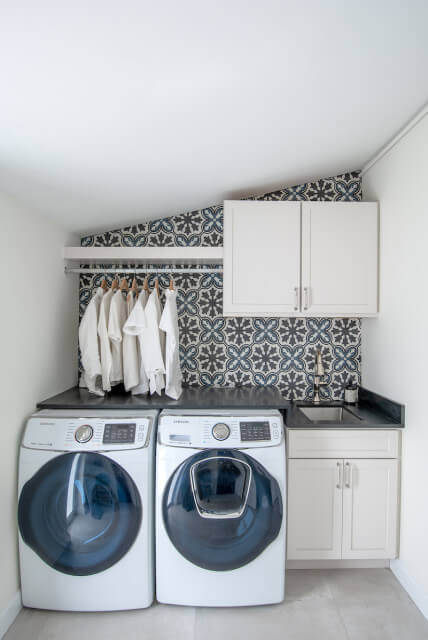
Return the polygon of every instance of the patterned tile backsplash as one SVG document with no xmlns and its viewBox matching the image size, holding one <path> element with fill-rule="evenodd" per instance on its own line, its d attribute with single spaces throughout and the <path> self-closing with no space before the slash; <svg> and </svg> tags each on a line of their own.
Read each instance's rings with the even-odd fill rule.
<svg viewBox="0 0 428 640">
<path fill-rule="evenodd" d="M 313 369 L 316 351 L 320 348 L 326 371 L 326 385 L 320 388 L 323 399 L 343 399 L 343 387 L 349 378 L 360 382 L 361 323 L 359 319 L 241 318 L 222 318 L 222 275 L 214 273 L 201 274 L 177 274 L 174 281 L 177 289 L 180 333 L 180 353 L 184 382 L 187 386 L 237 386 L 274 385 L 289 399 L 310 399 L 312 395 Z M 81 246 L 221 246 L 223 242 L 223 206 L 218 205 L 199 210 L 82 238 Z M 355 171 L 335 177 L 304 184 L 249 198 L 253 200 L 320 200 L 361 201 L 361 178 L 359 172 Z M 100 283 L 103 275 L 82 275 L 80 281 L 80 313 L 82 314 L 94 290 Z M 167 288 L 170 276 L 159 275 L 160 288 Z M 152 288 L 154 275 L 148 280 Z M 113 278 L 107 274 L 107 282 Z"/>
</svg>

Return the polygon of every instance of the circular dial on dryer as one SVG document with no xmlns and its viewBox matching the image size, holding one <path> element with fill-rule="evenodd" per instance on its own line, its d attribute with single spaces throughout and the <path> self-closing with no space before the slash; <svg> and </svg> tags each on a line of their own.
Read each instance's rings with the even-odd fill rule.
<svg viewBox="0 0 428 640">
<path fill-rule="evenodd" d="M 81 443 L 85 443 L 89 441 L 93 436 L 93 428 L 89 425 L 85 424 L 78 427 L 75 432 L 75 438 L 77 442 Z"/>
<path fill-rule="evenodd" d="M 225 440 L 229 437 L 230 433 L 230 429 L 228 425 L 224 423 L 217 423 L 212 429 L 212 434 L 215 439 L 221 441 Z"/>
</svg>

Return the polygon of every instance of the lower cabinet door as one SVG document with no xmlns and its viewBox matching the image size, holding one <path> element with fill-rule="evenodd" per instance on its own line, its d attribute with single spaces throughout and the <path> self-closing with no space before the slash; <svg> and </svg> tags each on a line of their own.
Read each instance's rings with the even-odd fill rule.
<svg viewBox="0 0 428 640">
<path fill-rule="evenodd" d="M 343 530 L 342 559 L 371 559 L 394 558 L 397 554 L 398 500 L 398 491 L 399 461 L 382 459 L 352 459 L 344 461 L 343 482 Z"/>
<path fill-rule="evenodd" d="M 327 459 L 289 459 L 288 464 L 288 530 L 287 555 L 288 559 L 340 559 L 342 542 L 342 494 L 343 460 Z"/>
</svg>

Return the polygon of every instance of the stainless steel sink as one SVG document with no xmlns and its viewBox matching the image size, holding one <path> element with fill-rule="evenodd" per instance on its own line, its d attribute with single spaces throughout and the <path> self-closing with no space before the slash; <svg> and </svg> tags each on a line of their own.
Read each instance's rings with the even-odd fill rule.
<svg viewBox="0 0 428 640">
<path fill-rule="evenodd" d="M 361 419 L 346 408 L 339 406 L 301 406 L 297 408 L 312 422 L 317 423 L 352 423 L 357 422 Z"/>
</svg>

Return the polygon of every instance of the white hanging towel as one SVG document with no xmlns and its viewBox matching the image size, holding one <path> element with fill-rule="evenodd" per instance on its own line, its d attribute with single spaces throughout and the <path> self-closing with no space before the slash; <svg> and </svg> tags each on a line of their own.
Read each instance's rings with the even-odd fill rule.
<svg viewBox="0 0 428 640">
<path fill-rule="evenodd" d="M 123 328 L 123 373 L 125 390 L 128 391 L 139 386 L 140 376 L 139 357 L 137 336 L 134 334 L 130 334 L 125 331 L 126 322 L 128 322 L 136 302 L 131 291 L 127 296 L 127 319 Z"/>
<path fill-rule="evenodd" d="M 87 387 L 90 392 L 100 396 L 104 395 L 101 385 L 97 383 L 97 379 L 102 373 L 100 355 L 100 350 L 98 336 L 98 323 L 100 306 L 103 298 L 104 291 L 100 286 L 90 301 L 81 320 L 79 327 L 79 343 L 82 365 L 84 370 L 80 379 L 80 387 Z"/>
<path fill-rule="evenodd" d="M 159 297 L 157 291 L 153 290 L 149 297 L 144 310 L 145 313 L 146 327 L 142 334 L 141 351 L 142 358 L 149 381 L 150 394 L 158 393 L 160 395 L 165 385 L 164 377 L 165 369 L 161 345 L 161 339 L 159 325 L 161 314 L 161 307 Z"/>
<path fill-rule="evenodd" d="M 139 380 L 139 384 L 131 390 L 132 395 L 147 394 L 149 390 L 149 381 L 142 356 L 143 344 L 143 331 L 146 327 L 146 322 L 144 309 L 147 303 L 148 297 L 147 291 L 143 290 L 139 295 L 138 299 L 140 308 L 137 308 L 137 313 L 133 323 L 134 325 L 134 329 L 137 333 L 138 341 L 138 352 L 140 372 Z"/>
<path fill-rule="evenodd" d="M 112 364 L 110 378 L 111 385 L 115 385 L 123 381 L 123 354 L 122 333 L 123 327 L 127 319 L 127 304 L 121 290 L 117 290 L 113 295 L 111 302 L 108 323 L 108 333 L 111 343 Z"/>
<path fill-rule="evenodd" d="M 155 296 L 154 301 L 156 306 L 157 318 L 159 334 L 160 348 L 161 348 L 162 360 L 164 364 L 164 372 L 157 371 L 155 374 L 155 378 L 156 390 L 159 395 L 165 387 L 165 334 L 164 332 L 160 330 L 160 322 L 163 310 L 160 300 L 160 296 L 159 293 Z M 157 286 L 155 290 L 157 293 Z"/>
<path fill-rule="evenodd" d="M 146 326 L 144 309 L 147 299 L 147 295 L 145 291 L 141 291 L 125 324 L 123 330 L 125 335 L 133 336 L 138 339 L 137 346 L 137 356 L 139 372 L 138 382 L 131 390 L 132 395 L 144 394 L 148 392 L 149 388 L 148 378 L 145 370 L 141 355 L 141 351 L 142 333 Z"/>
<path fill-rule="evenodd" d="M 177 294 L 175 290 L 165 290 L 166 300 L 159 327 L 166 335 L 165 357 L 166 383 L 165 394 L 174 399 L 178 399 L 182 392 L 182 375 L 179 358 L 179 332 L 176 299 Z"/>
<path fill-rule="evenodd" d="M 102 298 L 100 306 L 98 324 L 98 334 L 100 342 L 100 354 L 102 377 L 102 386 L 105 392 L 111 390 L 110 378 L 112 363 L 111 347 L 108 335 L 108 322 L 113 291 L 110 289 Z"/>
</svg>

